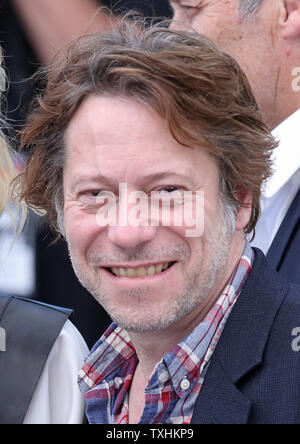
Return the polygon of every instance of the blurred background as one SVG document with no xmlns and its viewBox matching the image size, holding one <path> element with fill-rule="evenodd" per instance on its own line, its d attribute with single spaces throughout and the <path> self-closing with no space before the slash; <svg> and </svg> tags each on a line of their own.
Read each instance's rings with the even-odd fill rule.
<svg viewBox="0 0 300 444">
<path fill-rule="evenodd" d="M 18 132 L 23 126 L 31 99 L 36 93 L 37 86 L 30 78 L 40 67 L 49 63 L 59 48 L 80 34 L 110 29 L 111 23 L 101 10 L 101 5 L 109 8 L 117 18 L 119 14 L 129 10 L 139 11 L 147 17 L 170 18 L 171 14 L 167 0 L 4 0 L 0 0 L 0 43 L 3 49 L 4 61 L 9 80 L 9 88 L 2 105 L 2 112 L 9 121 L 9 127 L 6 131 L 17 150 L 18 144 Z M 105 312 L 87 291 L 79 283 L 73 271 L 65 242 L 61 241 L 53 245 L 55 234 L 51 232 L 45 219 L 30 213 L 24 234 L 12 244 L 14 234 L 9 226 L 7 213 L 0 220 L 1 239 L 0 252 L 0 293 L 11 294 L 36 299 L 42 302 L 74 309 L 73 321 L 90 347 L 96 342 L 111 322 Z M 21 171 L 26 161 L 26 154 L 15 158 L 16 167 Z"/>
</svg>

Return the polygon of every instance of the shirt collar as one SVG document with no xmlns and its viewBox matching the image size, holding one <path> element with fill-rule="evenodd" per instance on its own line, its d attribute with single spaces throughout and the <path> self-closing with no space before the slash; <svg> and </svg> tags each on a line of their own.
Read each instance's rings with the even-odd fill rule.
<svg viewBox="0 0 300 444">
<path fill-rule="evenodd" d="M 116 369 L 121 368 L 123 364 L 129 361 L 136 353 L 127 331 L 119 327 L 116 323 L 112 323 L 111 325 L 92 349 L 83 366 L 79 374 L 79 385 L 82 392 L 86 392 L 97 387 L 104 379 L 109 379 L 114 378 Z"/>
<path fill-rule="evenodd" d="M 268 181 L 265 186 L 265 189 L 263 194 L 265 198 L 269 198 L 276 194 L 286 183 L 300 167 L 300 152 L 298 132 L 300 121 L 300 108 L 279 125 L 272 133 L 274 138 L 279 142 L 279 146 L 274 150 L 272 158 L 274 174 Z"/>
<path fill-rule="evenodd" d="M 157 364 L 148 386 L 149 391 L 161 379 L 161 375 L 167 375 L 167 379 L 172 379 L 172 383 L 178 396 L 182 396 L 188 390 L 182 388 L 182 380 L 187 379 L 192 389 L 212 355 L 218 339 L 222 332 L 231 310 L 241 291 L 251 269 L 254 257 L 254 252 L 247 241 L 245 249 L 237 267 L 217 302 L 205 318 L 188 337 L 180 343 Z M 79 374 L 79 385 L 82 392 L 94 391 L 104 380 L 108 383 L 118 376 L 124 376 L 124 371 L 133 373 L 138 361 L 134 347 L 127 332 L 113 323 L 94 347 Z"/>
<path fill-rule="evenodd" d="M 178 396 L 185 395 L 186 390 L 182 390 L 182 380 L 187 379 L 190 383 L 190 392 L 194 385 L 202 375 L 213 354 L 219 338 L 221 335 L 228 318 L 251 270 L 254 258 L 254 253 L 249 243 L 246 243 L 244 251 L 239 263 L 218 300 L 202 322 L 195 328 L 193 332 L 164 357 L 163 360 L 169 372 L 173 385 Z"/>
</svg>

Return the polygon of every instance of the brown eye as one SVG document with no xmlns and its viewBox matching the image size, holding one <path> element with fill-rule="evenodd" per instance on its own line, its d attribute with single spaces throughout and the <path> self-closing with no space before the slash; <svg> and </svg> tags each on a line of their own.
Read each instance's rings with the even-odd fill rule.
<svg viewBox="0 0 300 444">
<path fill-rule="evenodd" d="M 162 192 L 171 193 L 178 190 L 178 187 L 174 186 L 169 186 L 162 188 L 160 191 Z"/>
<path fill-rule="evenodd" d="M 90 192 L 93 197 L 99 197 L 99 193 L 100 195 L 101 191 L 96 190 L 98 191 L 92 191 Z"/>
<path fill-rule="evenodd" d="M 115 196 L 112 192 L 105 190 L 90 190 L 80 193 L 80 194 L 79 198 L 80 202 L 86 205 L 103 205 L 115 200 Z"/>
</svg>

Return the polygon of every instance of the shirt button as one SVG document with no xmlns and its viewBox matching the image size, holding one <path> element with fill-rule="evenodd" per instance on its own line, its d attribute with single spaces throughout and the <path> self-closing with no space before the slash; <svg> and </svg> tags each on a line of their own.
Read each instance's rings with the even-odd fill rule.
<svg viewBox="0 0 300 444">
<path fill-rule="evenodd" d="M 181 385 L 181 389 L 184 391 L 187 391 L 190 387 L 191 384 L 189 380 L 185 377 L 182 381 L 180 387 Z"/>
<path fill-rule="evenodd" d="M 159 376 L 159 381 L 162 383 L 166 383 L 169 379 L 169 374 L 166 372 L 162 373 Z"/>
<path fill-rule="evenodd" d="M 119 377 L 116 377 L 114 380 L 114 384 L 116 389 L 119 390 L 123 383 L 123 379 Z"/>
</svg>

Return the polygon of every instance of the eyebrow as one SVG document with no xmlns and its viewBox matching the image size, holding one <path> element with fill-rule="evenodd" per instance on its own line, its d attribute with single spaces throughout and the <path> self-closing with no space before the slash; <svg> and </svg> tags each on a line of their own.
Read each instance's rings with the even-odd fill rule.
<svg viewBox="0 0 300 444">
<path fill-rule="evenodd" d="M 72 183 L 72 189 L 76 188 L 79 184 L 84 183 L 89 183 L 93 184 L 100 183 L 104 183 L 112 186 L 114 185 L 114 181 L 112 181 L 108 178 L 101 174 L 95 174 L 93 175 L 82 175 L 76 176 L 76 177 Z"/>
<path fill-rule="evenodd" d="M 170 171 L 165 171 L 163 172 L 158 172 L 143 176 L 138 182 L 145 183 L 162 180 L 164 179 L 173 177 L 178 179 L 185 180 L 190 179 L 190 176 L 185 174 L 177 173 Z M 73 183 L 73 187 L 75 187 L 79 184 L 83 182 L 97 183 L 101 183 L 107 185 L 114 186 L 119 183 L 112 179 L 99 173 L 99 174 L 88 176 L 89 175 L 84 175 L 76 177 L 76 179 Z"/>
<path fill-rule="evenodd" d="M 159 172 L 150 174 L 143 177 L 143 181 L 145 182 L 149 182 L 154 181 L 165 179 L 171 177 L 175 177 L 181 179 L 187 179 L 190 177 L 188 176 L 180 173 L 176 173 L 172 171 L 167 171 L 163 172 Z"/>
</svg>

